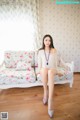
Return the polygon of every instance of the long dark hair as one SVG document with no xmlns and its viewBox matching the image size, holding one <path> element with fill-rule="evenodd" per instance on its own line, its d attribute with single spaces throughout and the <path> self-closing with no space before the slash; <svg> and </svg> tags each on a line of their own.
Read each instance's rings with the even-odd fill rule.
<svg viewBox="0 0 80 120">
<path fill-rule="evenodd" d="M 50 39 L 51 44 L 50 45 L 49 47 L 52 48 L 54 48 L 53 39 L 51 35 L 47 34 L 43 37 L 43 41 L 42 46 L 38 51 L 44 49 L 45 49 L 44 39 L 47 37 L 51 38 Z"/>
</svg>

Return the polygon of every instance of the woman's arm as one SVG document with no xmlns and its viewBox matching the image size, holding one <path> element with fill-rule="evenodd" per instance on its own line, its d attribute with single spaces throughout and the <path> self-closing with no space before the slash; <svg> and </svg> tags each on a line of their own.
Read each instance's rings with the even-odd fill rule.
<svg viewBox="0 0 80 120">
<path fill-rule="evenodd" d="M 61 55 L 58 51 L 58 61 L 59 65 L 63 67 L 68 70 L 69 70 L 69 68 L 66 64 L 64 60 L 63 60 Z"/>
</svg>

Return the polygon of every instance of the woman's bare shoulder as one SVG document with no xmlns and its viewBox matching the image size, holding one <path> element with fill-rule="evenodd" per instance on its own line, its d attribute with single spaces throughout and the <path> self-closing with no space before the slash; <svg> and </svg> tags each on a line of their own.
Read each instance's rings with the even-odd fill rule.
<svg viewBox="0 0 80 120">
<path fill-rule="evenodd" d="M 57 53 L 57 49 L 56 48 L 52 48 L 52 53 Z"/>
</svg>

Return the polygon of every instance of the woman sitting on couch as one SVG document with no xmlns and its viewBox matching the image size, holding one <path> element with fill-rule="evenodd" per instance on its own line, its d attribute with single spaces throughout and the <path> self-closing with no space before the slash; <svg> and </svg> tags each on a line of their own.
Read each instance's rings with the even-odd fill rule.
<svg viewBox="0 0 80 120">
<path fill-rule="evenodd" d="M 38 54 L 38 72 L 37 74 L 41 73 L 40 74 L 42 78 L 43 85 L 44 91 L 43 103 L 46 104 L 48 103 L 48 113 L 50 117 L 53 117 L 54 112 L 53 103 L 53 96 L 54 88 L 54 84 L 53 80 L 55 75 L 57 74 L 61 76 L 62 75 L 64 74 L 60 72 L 58 72 L 57 65 L 58 57 L 58 53 L 56 49 L 54 48 L 53 41 L 52 37 L 50 35 L 46 35 L 43 37 L 43 41 L 42 48 L 39 49 Z M 64 67 L 68 69 L 68 67 L 67 67 L 62 59 L 60 59 L 60 61 Z M 49 92 L 47 86 L 47 85 L 47 81 L 49 84 Z"/>
</svg>

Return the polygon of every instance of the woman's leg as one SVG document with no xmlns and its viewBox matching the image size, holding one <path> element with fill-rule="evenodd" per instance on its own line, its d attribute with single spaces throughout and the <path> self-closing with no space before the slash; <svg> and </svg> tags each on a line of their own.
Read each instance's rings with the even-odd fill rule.
<svg viewBox="0 0 80 120">
<path fill-rule="evenodd" d="M 47 89 L 48 85 L 47 87 L 48 77 L 48 69 L 46 68 L 41 68 L 40 72 L 42 79 L 44 91 L 44 98 L 47 98 L 47 93 L 48 95 L 47 91 L 48 93 Z"/>
<path fill-rule="evenodd" d="M 52 105 L 53 101 L 53 97 L 54 87 L 54 77 L 56 73 L 56 70 L 54 69 L 49 69 L 48 72 L 48 82 L 49 92 L 48 105 L 48 109 L 53 109 L 53 103 Z"/>
</svg>

